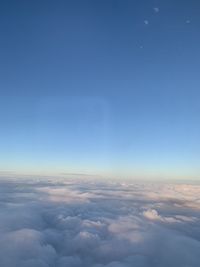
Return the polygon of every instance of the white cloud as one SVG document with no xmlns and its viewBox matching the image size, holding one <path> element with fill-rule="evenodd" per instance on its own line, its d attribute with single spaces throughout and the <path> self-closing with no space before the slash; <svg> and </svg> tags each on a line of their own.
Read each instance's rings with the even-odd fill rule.
<svg viewBox="0 0 200 267">
<path fill-rule="evenodd" d="M 183 266 L 199 267 L 200 263 L 199 255 L 200 247 L 199 222 L 200 214 L 199 201 L 200 185 L 188 184 L 134 183 L 106 183 L 62 181 L 57 182 L 41 180 L 36 182 L 1 182 L 0 237 L 0 267 L 7 267 L 64 267 L 68 266 L 73 267 L 129 267 L 170 266 L 174 267 Z"/>
<path fill-rule="evenodd" d="M 48 195 L 44 196 L 47 197 L 49 201 L 58 202 L 70 203 L 74 203 L 89 202 L 89 200 L 90 194 L 77 191 L 73 190 L 69 190 L 68 188 L 53 187 L 42 187 L 37 189 L 40 191 Z"/>
<path fill-rule="evenodd" d="M 174 219 L 174 217 L 166 217 L 159 215 L 157 211 L 154 209 L 149 209 L 143 212 L 144 217 L 150 220 L 154 220 L 152 221 L 156 220 L 161 222 L 170 223 L 176 223 L 181 221 L 179 219 L 176 215 Z"/>
<path fill-rule="evenodd" d="M 154 209 L 149 209 L 143 212 L 144 217 L 148 218 L 146 219 L 155 220 L 162 220 L 162 218 L 159 214 L 158 216 L 158 212 Z"/>
</svg>

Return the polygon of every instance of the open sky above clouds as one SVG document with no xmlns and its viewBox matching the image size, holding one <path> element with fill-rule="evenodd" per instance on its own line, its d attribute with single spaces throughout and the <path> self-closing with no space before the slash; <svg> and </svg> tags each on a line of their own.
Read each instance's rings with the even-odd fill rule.
<svg viewBox="0 0 200 267">
<path fill-rule="evenodd" d="M 47 0 L 39 1 L 9 0 L 11 1 L 0 1 L 0 163 L 0 171 L 22 173 L 80 173 L 94 175 L 120 177 L 164 177 L 199 178 L 200 145 L 199 141 L 200 131 L 199 79 L 200 59 L 199 47 L 200 37 L 199 32 L 200 24 L 200 1 L 148 0 L 137 1 L 125 0 L 94 0 L 57 1 Z"/>
<path fill-rule="evenodd" d="M 200 184 L 135 183 L 100 182 L 69 180 L 63 180 L 31 179 L 25 183 L 18 180 L 0 180 L 0 267 L 7 267 L 128 267 L 178 267 L 199 267 L 200 261 L 200 231 L 199 227 L 200 215 Z"/>
</svg>

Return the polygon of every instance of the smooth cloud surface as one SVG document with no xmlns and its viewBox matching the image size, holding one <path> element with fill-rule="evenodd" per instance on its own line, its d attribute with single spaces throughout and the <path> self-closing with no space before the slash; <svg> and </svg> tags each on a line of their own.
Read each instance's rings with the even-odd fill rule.
<svg viewBox="0 0 200 267">
<path fill-rule="evenodd" d="M 199 227 L 200 217 L 200 185 L 178 184 L 122 183 L 112 182 L 82 182 L 61 180 L 56 182 L 41 180 L 25 182 L 15 181 L 10 182 L 2 181 L 0 183 L 0 267 L 7 267 L 118 267 L 178 267 L 200 267 L 200 231 Z"/>
</svg>

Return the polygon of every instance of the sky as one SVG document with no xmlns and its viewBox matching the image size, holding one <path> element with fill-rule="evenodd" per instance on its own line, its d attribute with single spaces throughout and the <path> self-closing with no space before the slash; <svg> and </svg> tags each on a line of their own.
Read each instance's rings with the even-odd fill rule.
<svg viewBox="0 0 200 267">
<path fill-rule="evenodd" d="M 0 171 L 2 176 L 11 173 L 30 173 L 72 175 L 95 175 L 103 177 L 132 178 L 181 178 L 198 179 L 200 175 L 200 117 L 200 90 L 199 70 L 200 66 L 199 36 L 200 19 L 199 12 L 200 2 L 195 0 L 171 1 L 153 0 L 116 0 L 56 1 L 46 0 L 14 1 L 0 1 Z"/>
</svg>

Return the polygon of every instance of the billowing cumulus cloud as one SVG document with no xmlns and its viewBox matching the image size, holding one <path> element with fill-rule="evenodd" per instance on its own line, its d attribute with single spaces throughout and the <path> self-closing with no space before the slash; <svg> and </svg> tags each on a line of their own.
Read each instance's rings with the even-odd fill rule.
<svg viewBox="0 0 200 267">
<path fill-rule="evenodd" d="M 199 228 L 200 218 L 200 185 L 190 184 L 133 183 L 104 182 L 63 180 L 52 181 L 42 180 L 21 182 L 17 181 L 0 181 L 0 267 L 7 267 L 127 267 L 174 267 L 181 266 L 200 267 L 199 253 L 200 249 L 200 232 Z"/>
</svg>

